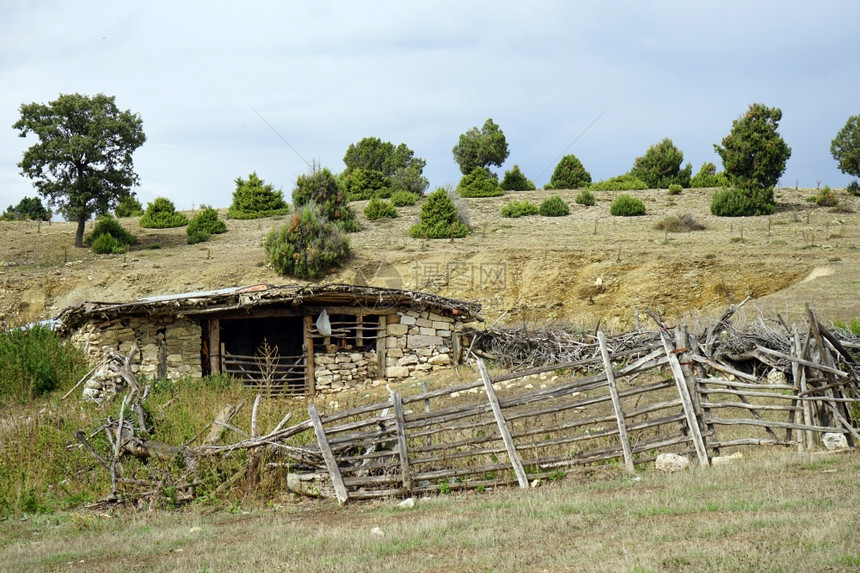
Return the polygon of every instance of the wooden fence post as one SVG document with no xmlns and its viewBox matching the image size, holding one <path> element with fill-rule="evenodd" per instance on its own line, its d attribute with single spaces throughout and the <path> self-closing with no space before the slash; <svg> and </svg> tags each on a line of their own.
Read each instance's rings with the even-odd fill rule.
<svg viewBox="0 0 860 573">
<path fill-rule="evenodd" d="M 606 343 L 605 335 L 602 330 L 598 330 L 597 335 L 610 392 L 612 402 L 615 413 L 624 459 L 626 470 L 631 473 L 635 473 L 635 467 L 627 432 L 626 424 L 619 397 L 613 370 Z"/>
<path fill-rule="evenodd" d="M 321 419 L 314 404 L 308 405 L 308 411 L 322 455 L 331 478 L 339 504 L 342 505 L 346 503 L 349 497 L 337 464 L 329 445 Z"/>
<path fill-rule="evenodd" d="M 411 490 L 411 480 L 405 431 L 405 425 L 403 413 L 402 398 L 400 394 L 395 392 L 392 396 L 397 434 L 401 471 L 402 486 L 405 492 L 409 493 Z"/>
<path fill-rule="evenodd" d="M 478 358 L 477 361 L 478 368 L 490 403 L 507 451 L 509 459 L 516 475 L 520 488 L 529 488 L 529 483 L 528 478 L 523 468 L 521 460 L 517 451 L 502 411 L 485 364 L 482 358 Z"/>
<path fill-rule="evenodd" d="M 669 335 L 663 328 L 658 326 L 661 338 L 673 375 L 682 404 L 687 424 L 700 465 L 705 466 L 710 465 L 707 453 L 703 441 L 701 433 L 701 429 L 695 413 L 682 368 L 672 345 L 669 339 Z"/>
</svg>

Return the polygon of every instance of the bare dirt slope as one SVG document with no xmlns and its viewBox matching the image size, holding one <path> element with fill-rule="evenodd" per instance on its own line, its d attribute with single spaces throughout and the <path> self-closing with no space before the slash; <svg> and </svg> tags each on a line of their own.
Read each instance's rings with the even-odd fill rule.
<svg viewBox="0 0 860 573">
<path fill-rule="evenodd" d="M 664 190 L 633 192 L 644 200 L 648 213 L 645 217 L 622 218 L 609 215 L 609 204 L 618 192 L 597 192 L 598 205 L 588 208 L 574 204 L 575 191 L 560 191 L 572 208 L 569 217 L 503 219 L 499 207 L 513 198 L 539 201 L 551 192 L 539 191 L 510 194 L 499 198 L 460 200 L 468 210 L 473 235 L 454 241 L 409 239 L 407 228 L 416 221 L 420 206 L 401 208 L 397 219 L 369 222 L 360 215 L 364 230 L 351 236 L 354 257 L 348 266 L 329 276 L 327 282 L 358 282 L 423 290 L 484 303 L 484 316 L 491 322 L 503 315 L 502 322 L 566 320 L 592 327 L 598 320 L 616 329 L 633 326 L 636 309 L 652 308 L 668 318 L 717 314 L 728 304 L 752 296 L 751 308 L 795 317 L 809 301 L 825 320 L 860 318 L 860 213 L 838 213 L 805 201 L 815 190 L 784 189 L 778 192 L 778 211 L 769 217 L 731 219 L 714 217 L 709 212 L 711 190 L 687 190 L 673 197 Z M 227 220 L 228 232 L 200 245 L 186 245 L 184 228 L 160 230 L 141 229 L 136 219 L 122 219 L 123 226 L 138 235 L 141 242 L 126 255 L 99 255 L 72 247 L 75 226 L 71 223 L 0 222 L 0 320 L 11 326 L 57 315 L 64 307 L 88 300 L 112 301 L 265 282 L 279 284 L 295 281 L 279 276 L 266 266 L 261 244 L 268 230 L 286 222 L 286 218 L 245 221 Z M 654 226 L 666 216 L 690 213 L 707 229 L 691 233 L 665 233 Z M 837 191 L 841 204 L 860 211 L 860 199 Z M 355 205 L 360 214 L 364 201 Z"/>
</svg>

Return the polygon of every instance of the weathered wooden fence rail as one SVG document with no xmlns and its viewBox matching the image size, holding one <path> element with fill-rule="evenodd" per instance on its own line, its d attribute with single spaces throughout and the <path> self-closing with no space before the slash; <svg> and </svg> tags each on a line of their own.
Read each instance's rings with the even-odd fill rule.
<svg viewBox="0 0 860 573">
<path fill-rule="evenodd" d="M 566 468 L 603 463 L 622 464 L 627 471 L 654 459 L 660 450 L 693 456 L 704 466 L 723 449 L 759 445 L 795 446 L 804 451 L 816 448 L 823 433 L 844 433 L 850 445 L 860 439 L 848 406 L 860 401 L 860 369 L 844 345 L 809 312 L 809 327 L 805 337 L 792 330 L 790 353 L 755 344 L 744 355 L 767 359 L 752 368 L 755 374 L 712 352 L 722 328 L 711 327 L 698 340 L 681 327 L 667 330 L 658 320 L 657 343 L 612 354 L 602 333 L 597 334 L 598 352 L 585 359 L 491 378 L 481 358 L 476 359 L 480 381 L 407 396 L 391 391 L 389 401 L 322 416 L 310 406 L 311 424 L 303 423 L 282 432 L 280 438 L 313 429 L 318 447 L 306 447 L 292 469 L 305 480 L 330 481 L 338 501 L 513 484 L 526 488 L 531 480 L 559 476 Z M 569 373 L 548 384 L 536 374 L 557 370 L 587 369 L 594 373 L 579 378 Z M 782 372 L 774 384 L 764 372 Z M 729 313 L 720 321 L 725 329 Z"/>
</svg>

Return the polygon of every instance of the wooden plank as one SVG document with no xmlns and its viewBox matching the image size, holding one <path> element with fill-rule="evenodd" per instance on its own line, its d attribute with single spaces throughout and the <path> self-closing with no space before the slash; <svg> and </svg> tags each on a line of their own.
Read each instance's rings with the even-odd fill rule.
<svg viewBox="0 0 860 573">
<path fill-rule="evenodd" d="M 503 414 L 490 377 L 483 359 L 478 358 L 477 361 L 479 371 L 490 403 L 506 448 L 511 466 L 512 466 L 517 477 L 520 488 L 529 488 L 529 483 L 528 478 L 522 466 L 522 464 Z"/>
<path fill-rule="evenodd" d="M 208 336 L 210 353 L 209 360 L 209 366 L 211 375 L 218 375 L 222 373 L 221 360 L 220 321 L 217 319 L 210 319 L 208 322 Z"/>
<path fill-rule="evenodd" d="M 397 434 L 397 439 L 400 461 L 402 485 L 404 492 L 408 494 L 412 489 L 410 474 L 409 462 L 403 415 L 403 411 L 402 400 L 400 394 L 395 392 L 392 395 Z"/>
<path fill-rule="evenodd" d="M 376 346 L 378 375 L 381 379 L 386 377 L 386 353 L 387 331 L 387 316 L 381 315 L 379 318 L 379 332 L 385 334 L 378 336 Z"/>
<path fill-rule="evenodd" d="M 607 348 L 605 336 L 602 330 L 598 330 L 597 335 L 605 370 L 619 434 L 619 438 L 624 456 L 625 469 L 630 473 L 635 473 L 634 461 L 632 455 L 623 411 L 617 389 L 611 362 Z"/>
<path fill-rule="evenodd" d="M 795 383 L 798 387 L 801 393 L 807 391 L 806 376 L 806 370 L 799 362 L 792 361 L 793 372 L 795 377 Z M 813 420 L 812 413 L 812 404 L 807 401 L 801 401 L 802 411 L 803 425 L 808 427 L 812 425 Z M 814 448 L 815 438 L 811 430 L 806 430 L 804 434 L 803 445 L 806 451 L 810 451 Z M 792 351 L 796 353 L 802 358 L 802 348 L 799 335 L 795 327 L 793 330 L 792 347 Z"/>
<path fill-rule="evenodd" d="M 310 404 L 307 409 L 314 429 L 318 444 L 333 484 L 338 501 L 341 506 L 349 500 L 349 495 L 343 482 L 339 468 L 335 459 L 330 449 L 322 422 L 317 410 L 314 404 Z"/>
<path fill-rule="evenodd" d="M 809 426 L 802 424 L 796 424 L 785 422 L 763 421 L 755 419 L 748 419 L 736 418 L 732 419 L 714 418 L 712 420 L 714 424 L 725 425 L 748 425 L 762 427 L 791 428 L 797 430 L 810 430 L 815 432 L 824 433 L 834 432 L 841 433 L 843 429 L 834 427 L 813 425 Z"/>
<path fill-rule="evenodd" d="M 676 382 L 676 386 L 680 395 L 685 416 L 699 463 L 703 466 L 709 466 L 709 461 L 707 451 L 705 447 L 698 420 L 697 420 L 683 371 L 667 332 L 661 328 L 660 335 L 669 364 Z"/>
<path fill-rule="evenodd" d="M 850 378 L 849 374 L 836 368 L 804 359 L 789 355 L 758 345 L 755 346 L 757 350 L 767 354 L 793 362 L 796 362 L 802 365 L 844 378 Z M 823 343 L 820 342 L 820 338 L 816 337 L 820 345 L 823 349 Z"/>
<path fill-rule="evenodd" d="M 315 366 L 314 347 L 311 332 L 313 328 L 313 317 L 310 315 L 305 315 L 303 321 L 303 349 L 305 357 L 305 395 L 312 396 L 315 394 Z"/>
</svg>

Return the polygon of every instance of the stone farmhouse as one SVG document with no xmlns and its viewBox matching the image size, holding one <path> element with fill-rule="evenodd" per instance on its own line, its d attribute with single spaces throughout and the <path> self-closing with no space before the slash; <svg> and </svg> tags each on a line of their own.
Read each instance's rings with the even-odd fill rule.
<svg viewBox="0 0 860 573">
<path fill-rule="evenodd" d="M 119 353 L 130 359 L 132 371 L 143 376 L 172 379 L 220 374 L 241 378 L 249 386 L 296 395 L 308 395 L 365 386 L 381 381 L 401 381 L 457 364 L 464 353 L 462 335 L 465 324 L 479 320 L 480 305 L 421 292 L 367 286 L 336 284 L 304 286 L 264 284 L 148 298 L 128 302 L 87 302 L 67 309 L 58 317 L 59 329 L 85 350 L 88 360 L 95 365 L 108 353 Z"/>
</svg>

